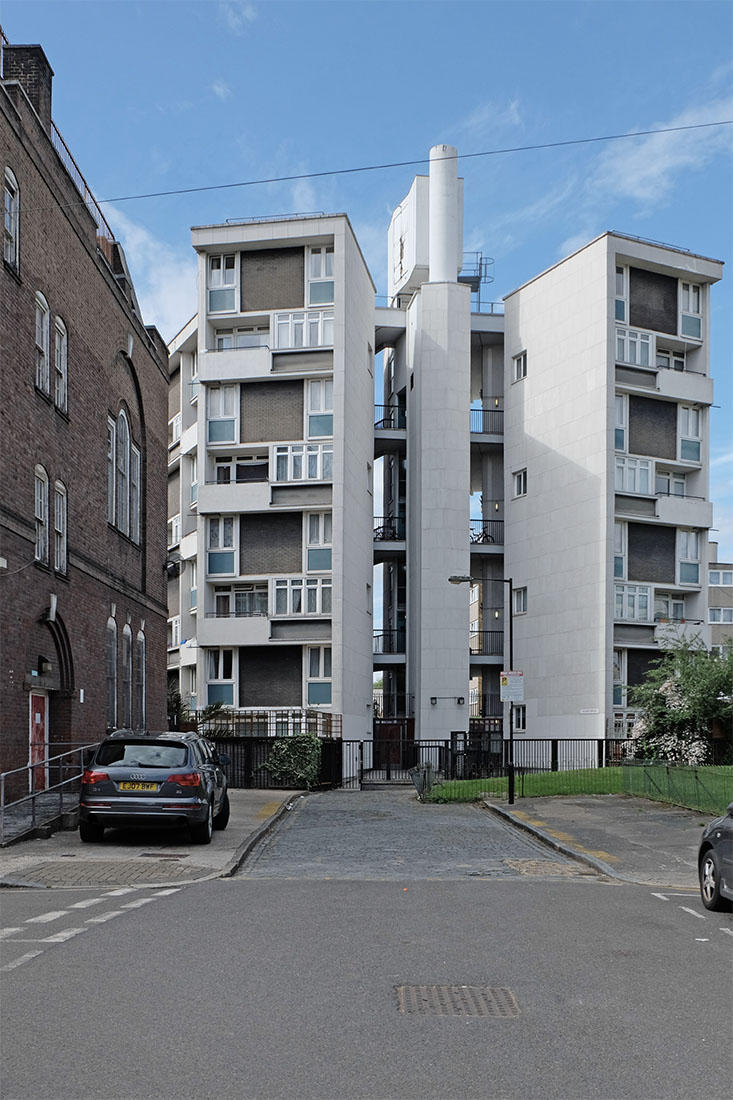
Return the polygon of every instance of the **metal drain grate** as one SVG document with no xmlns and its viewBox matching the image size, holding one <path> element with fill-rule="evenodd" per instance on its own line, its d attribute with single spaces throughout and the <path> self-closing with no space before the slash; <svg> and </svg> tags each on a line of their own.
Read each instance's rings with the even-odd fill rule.
<svg viewBox="0 0 733 1100">
<path fill-rule="evenodd" d="M 460 1016 L 506 1018 L 519 1017 L 520 1011 L 515 996 L 510 989 L 479 986 L 457 985 L 405 985 L 396 987 L 399 1013 L 404 1014 L 442 1016 Z"/>
</svg>

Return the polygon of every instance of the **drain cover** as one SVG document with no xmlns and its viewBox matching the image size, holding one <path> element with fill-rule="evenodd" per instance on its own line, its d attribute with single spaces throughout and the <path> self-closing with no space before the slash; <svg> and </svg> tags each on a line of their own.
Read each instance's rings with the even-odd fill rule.
<svg viewBox="0 0 733 1100">
<path fill-rule="evenodd" d="M 519 1017 L 520 1011 L 513 992 L 506 988 L 460 985 L 404 985 L 396 987 L 399 1013 L 404 1014 L 506 1018 Z"/>
</svg>

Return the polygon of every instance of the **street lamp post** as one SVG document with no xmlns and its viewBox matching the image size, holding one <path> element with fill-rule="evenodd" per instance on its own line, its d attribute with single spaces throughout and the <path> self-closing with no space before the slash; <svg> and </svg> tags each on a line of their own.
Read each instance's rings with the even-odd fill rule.
<svg viewBox="0 0 733 1100">
<path fill-rule="evenodd" d="M 514 738 L 513 703 L 509 700 L 509 735 L 507 761 L 508 801 L 510 805 L 514 805 L 515 795 Z M 513 578 L 488 578 L 489 581 L 497 580 L 509 587 L 509 612 L 508 643 L 509 671 L 513 671 Z M 464 575 L 453 575 L 448 578 L 449 583 L 455 584 L 472 583 L 483 583 L 485 579 Z"/>
</svg>

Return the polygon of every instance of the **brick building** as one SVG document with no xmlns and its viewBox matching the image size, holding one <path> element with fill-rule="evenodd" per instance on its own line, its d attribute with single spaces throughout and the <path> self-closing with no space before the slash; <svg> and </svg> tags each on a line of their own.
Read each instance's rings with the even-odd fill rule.
<svg viewBox="0 0 733 1100">
<path fill-rule="evenodd" d="M 0 169 L 4 175 L 3 263 L 0 273 L 0 367 L 3 398 L 0 413 L 0 770 L 19 768 L 72 744 L 93 742 L 113 726 L 165 728 L 165 510 L 167 351 L 157 331 L 144 326 L 123 253 L 51 118 L 52 71 L 40 45 L 12 46 L 3 39 L 0 91 Z M 49 782 L 45 767 L 32 769 L 36 789 Z"/>
</svg>

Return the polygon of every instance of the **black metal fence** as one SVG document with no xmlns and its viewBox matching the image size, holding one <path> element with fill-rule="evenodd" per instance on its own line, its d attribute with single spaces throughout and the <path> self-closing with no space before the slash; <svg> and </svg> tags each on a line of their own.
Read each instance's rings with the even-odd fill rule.
<svg viewBox="0 0 733 1100">
<path fill-rule="evenodd" d="M 375 429 L 406 429 L 406 410 L 398 406 L 390 405 L 375 405 L 374 410 L 374 425 Z"/>
<path fill-rule="evenodd" d="M 484 434 L 503 434 L 504 430 L 504 414 L 503 410 L 495 409 L 490 410 L 482 409 L 470 409 L 470 432 Z"/>
</svg>

